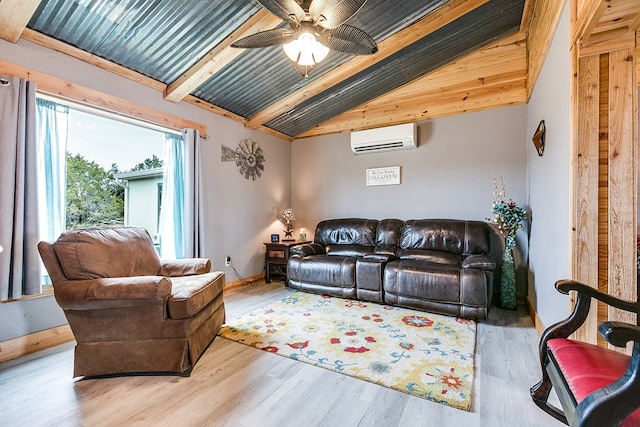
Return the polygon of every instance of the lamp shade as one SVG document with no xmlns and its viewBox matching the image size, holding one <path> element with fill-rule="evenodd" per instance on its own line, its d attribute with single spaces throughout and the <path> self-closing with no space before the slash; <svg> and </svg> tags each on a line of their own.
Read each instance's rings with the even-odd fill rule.
<svg viewBox="0 0 640 427">
<path fill-rule="evenodd" d="M 329 54 L 329 48 L 320 43 L 312 33 L 306 32 L 302 32 L 299 37 L 283 45 L 283 48 L 286 54 L 291 60 L 299 65 L 306 66 L 312 66 L 322 61 Z"/>
<path fill-rule="evenodd" d="M 289 224 L 290 224 L 292 220 L 295 220 L 295 215 L 292 209 L 290 208 L 285 208 L 282 213 L 282 217 L 288 225 Z"/>
</svg>

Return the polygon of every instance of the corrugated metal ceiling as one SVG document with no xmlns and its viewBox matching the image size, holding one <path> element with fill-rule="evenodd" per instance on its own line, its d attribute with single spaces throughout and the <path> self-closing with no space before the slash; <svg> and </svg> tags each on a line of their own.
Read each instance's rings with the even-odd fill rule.
<svg viewBox="0 0 640 427">
<path fill-rule="evenodd" d="M 28 24 L 29 28 L 126 67 L 168 85 L 175 81 L 248 19 L 263 8 L 256 0 L 194 0 L 177 2 L 166 0 L 43 0 Z M 287 112 L 264 124 L 279 133 L 293 137 L 363 103 L 426 74 L 442 65 L 519 28 L 525 0 L 491 0 L 475 10 L 360 73 L 303 102 Z M 280 47 L 246 50 L 194 90 L 191 94 L 201 100 L 247 119 L 351 59 L 350 55 L 333 52 L 305 80 L 299 76 Z M 379 43 L 449 2 L 445 0 L 411 0 L 401 1 L 369 0 L 348 23 L 367 32 Z"/>
</svg>

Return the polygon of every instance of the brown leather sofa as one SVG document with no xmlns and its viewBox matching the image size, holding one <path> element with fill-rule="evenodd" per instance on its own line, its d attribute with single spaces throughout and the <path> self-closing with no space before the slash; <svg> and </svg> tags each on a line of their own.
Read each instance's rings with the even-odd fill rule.
<svg viewBox="0 0 640 427">
<path fill-rule="evenodd" d="M 403 221 L 396 219 L 379 220 L 350 218 L 321 221 L 317 226 L 313 243 L 298 245 L 291 248 L 287 269 L 288 285 L 295 289 L 346 298 L 353 298 L 480 320 L 486 319 L 491 305 L 494 275 L 498 260 L 491 256 L 491 229 L 486 223 L 479 221 L 428 219 Z"/>
<path fill-rule="evenodd" d="M 225 277 L 224 272 L 210 272 L 210 260 L 204 259 L 160 260 L 148 232 L 141 227 L 117 227 L 101 229 L 88 229 L 64 232 L 54 243 L 40 242 L 38 248 L 42 259 L 52 281 L 56 301 L 64 311 L 76 341 L 74 364 L 74 376 L 94 376 L 125 373 L 163 372 L 188 375 L 196 362 L 215 337 L 225 319 L 223 292 Z"/>
</svg>

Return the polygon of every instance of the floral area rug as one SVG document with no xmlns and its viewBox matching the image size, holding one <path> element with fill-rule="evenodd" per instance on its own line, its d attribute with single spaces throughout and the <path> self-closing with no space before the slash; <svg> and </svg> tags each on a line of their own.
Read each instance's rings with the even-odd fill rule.
<svg viewBox="0 0 640 427">
<path fill-rule="evenodd" d="M 474 374 L 474 358 L 476 325 L 474 321 L 378 304 L 300 292 L 293 293 L 263 308 L 227 321 L 218 334 L 222 337 L 286 357 L 311 364 L 460 409 L 470 410 Z"/>
</svg>

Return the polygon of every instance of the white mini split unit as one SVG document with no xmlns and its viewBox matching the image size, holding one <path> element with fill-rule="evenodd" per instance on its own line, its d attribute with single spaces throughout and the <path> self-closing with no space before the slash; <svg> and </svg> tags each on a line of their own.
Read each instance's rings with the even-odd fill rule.
<svg viewBox="0 0 640 427">
<path fill-rule="evenodd" d="M 413 149 L 417 148 L 417 129 L 414 123 L 405 124 L 354 132 L 351 133 L 351 149 L 356 154 L 360 154 L 407 149 Z"/>
</svg>

